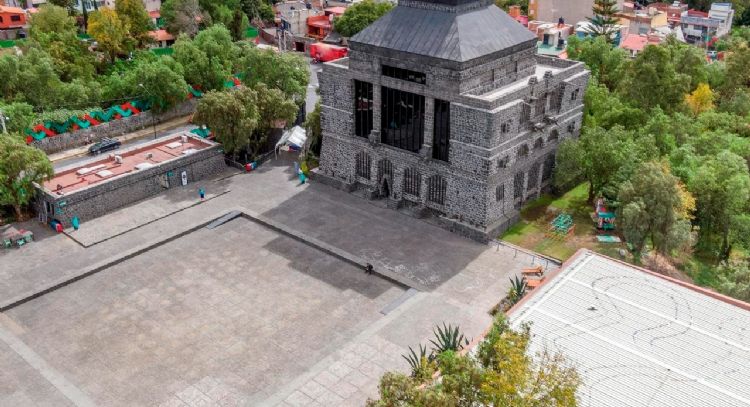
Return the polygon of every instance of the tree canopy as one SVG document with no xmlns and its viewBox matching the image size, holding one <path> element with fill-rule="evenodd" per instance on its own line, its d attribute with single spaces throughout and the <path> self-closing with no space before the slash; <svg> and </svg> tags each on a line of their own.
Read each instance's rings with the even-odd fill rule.
<svg viewBox="0 0 750 407">
<path fill-rule="evenodd" d="M 109 56 L 110 62 L 114 62 L 119 54 L 126 51 L 126 41 L 128 37 L 128 27 L 124 25 L 114 9 L 103 8 L 94 12 L 89 16 L 88 34 L 97 41 L 98 47 Z"/>
<path fill-rule="evenodd" d="M 34 183 L 41 183 L 53 175 L 52 166 L 44 152 L 33 147 L 28 146 L 18 137 L 0 134 L 0 205 L 11 205 L 14 209 L 17 220 L 22 219 L 22 207 L 29 203 L 34 194 Z"/>
<path fill-rule="evenodd" d="M 518 330 L 512 329 L 501 314 L 495 321 L 489 333 L 479 345 L 475 356 L 461 354 L 451 350 L 440 352 L 435 359 L 435 368 L 439 369 L 441 376 L 440 381 L 432 382 L 429 375 L 420 377 L 408 376 L 398 373 L 386 373 L 380 380 L 380 400 L 368 400 L 368 407 L 412 406 L 417 407 L 470 407 L 480 405 L 524 407 L 574 407 L 577 403 L 575 394 L 581 382 L 578 372 L 570 365 L 562 354 L 554 354 L 544 351 L 537 355 L 529 355 L 531 335 L 530 327 L 526 324 Z"/>
<path fill-rule="evenodd" d="M 365 0 L 354 4 L 347 8 L 343 15 L 334 20 L 334 27 L 337 32 L 345 37 L 351 37 L 361 31 L 366 27 L 390 11 L 394 7 L 391 3 L 386 1 L 382 2 L 377 2 L 373 0 Z"/>
<path fill-rule="evenodd" d="M 208 126 L 215 135 L 217 140 L 222 143 L 224 150 L 228 153 L 236 155 L 241 150 L 259 145 L 261 141 L 254 138 L 260 119 L 257 100 L 257 93 L 252 89 L 244 87 L 233 92 L 213 91 L 206 93 L 199 103 L 194 118 L 195 123 Z"/>
<path fill-rule="evenodd" d="M 588 18 L 591 24 L 587 31 L 594 37 L 603 36 L 607 41 L 611 41 L 617 25 L 619 21 L 615 14 L 619 12 L 617 0 L 594 0 L 592 10 L 593 17 Z"/>
</svg>

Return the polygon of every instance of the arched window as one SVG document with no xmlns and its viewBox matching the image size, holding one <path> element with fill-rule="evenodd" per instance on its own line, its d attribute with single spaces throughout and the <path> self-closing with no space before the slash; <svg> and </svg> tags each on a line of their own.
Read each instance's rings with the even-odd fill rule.
<svg viewBox="0 0 750 407">
<path fill-rule="evenodd" d="M 370 155 L 363 151 L 356 154 L 356 175 L 365 179 L 370 180 L 370 175 L 371 159 Z"/>
<path fill-rule="evenodd" d="M 404 169 L 403 193 L 412 195 L 417 197 L 420 195 L 421 183 L 421 175 L 417 169 L 412 167 Z"/>
<path fill-rule="evenodd" d="M 538 185 L 541 166 L 541 163 L 536 163 L 531 166 L 528 175 L 527 186 L 527 190 L 531 190 L 535 189 Z"/>
<path fill-rule="evenodd" d="M 527 157 L 529 153 L 529 149 L 527 145 L 525 144 L 521 146 L 520 146 L 517 153 L 517 157 L 521 158 L 526 157 Z"/>
<path fill-rule="evenodd" d="M 429 201 L 440 205 L 444 205 L 447 187 L 447 182 L 444 177 L 438 174 L 428 177 L 428 199 Z"/>
<path fill-rule="evenodd" d="M 553 130 L 552 130 L 549 137 L 548 138 L 548 142 L 550 142 L 557 141 L 559 138 L 559 132 L 555 129 Z"/>
<path fill-rule="evenodd" d="M 542 149 L 544 145 L 543 140 L 541 137 L 535 140 L 533 148 L 536 150 Z"/>
<path fill-rule="evenodd" d="M 378 163 L 378 183 L 380 183 L 384 178 L 388 178 L 391 183 L 393 176 L 393 166 L 391 161 L 387 159 L 381 159 Z"/>
</svg>

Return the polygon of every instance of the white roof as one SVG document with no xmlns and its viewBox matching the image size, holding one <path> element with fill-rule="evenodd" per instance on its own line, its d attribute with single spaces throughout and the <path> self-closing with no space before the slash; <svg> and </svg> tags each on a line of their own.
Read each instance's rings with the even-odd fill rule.
<svg viewBox="0 0 750 407">
<path fill-rule="evenodd" d="M 578 394 L 580 406 L 681 406 L 750 406 L 750 305 L 709 295 L 695 287 L 680 284 L 601 255 L 582 249 L 561 270 L 509 313 L 510 321 L 515 326 L 524 321 L 532 321 L 532 353 L 545 348 L 552 351 L 562 351 L 577 367 L 583 382 Z"/>
</svg>

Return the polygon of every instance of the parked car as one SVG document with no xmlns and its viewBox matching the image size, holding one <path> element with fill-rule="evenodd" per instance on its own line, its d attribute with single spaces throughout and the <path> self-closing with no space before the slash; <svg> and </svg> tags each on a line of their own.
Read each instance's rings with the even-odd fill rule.
<svg viewBox="0 0 750 407">
<path fill-rule="evenodd" d="M 92 155 L 96 155 L 101 154 L 105 152 L 115 150 L 121 147 L 121 143 L 119 140 L 107 138 L 105 138 L 100 141 L 89 147 L 89 153 Z"/>
</svg>

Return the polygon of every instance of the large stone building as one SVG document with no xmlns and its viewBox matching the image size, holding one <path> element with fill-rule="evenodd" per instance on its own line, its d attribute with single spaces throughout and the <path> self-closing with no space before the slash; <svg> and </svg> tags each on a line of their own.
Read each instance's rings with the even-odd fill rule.
<svg viewBox="0 0 750 407">
<path fill-rule="evenodd" d="M 535 36 L 487 0 L 401 0 L 396 8 L 351 39 L 349 57 L 325 64 L 320 79 L 323 140 L 319 176 L 325 182 L 350 191 L 357 190 L 372 199 L 382 199 L 390 206 L 420 216 L 435 215 L 442 225 L 476 239 L 494 238 L 518 219 L 521 204 L 539 194 L 549 183 L 554 165 L 554 153 L 561 139 L 578 136 L 581 125 L 583 96 L 589 75 L 581 63 L 537 56 Z"/>
</svg>

